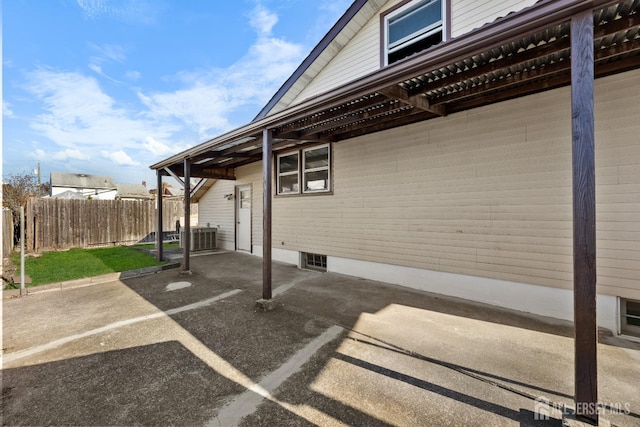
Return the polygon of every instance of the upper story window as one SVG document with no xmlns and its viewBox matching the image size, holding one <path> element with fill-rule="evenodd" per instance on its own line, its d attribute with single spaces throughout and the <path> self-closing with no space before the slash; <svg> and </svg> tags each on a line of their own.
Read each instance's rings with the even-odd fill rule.
<svg viewBox="0 0 640 427">
<path fill-rule="evenodd" d="M 441 42 L 445 39 L 445 0 L 414 0 L 385 16 L 383 20 L 384 40 L 384 65 L 389 65 L 413 54 L 428 48 Z"/>
<path fill-rule="evenodd" d="M 330 146 L 327 144 L 276 156 L 277 170 L 277 195 L 297 194 L 304 193 L 304 194 L 330 192 Z"/>
</svg>

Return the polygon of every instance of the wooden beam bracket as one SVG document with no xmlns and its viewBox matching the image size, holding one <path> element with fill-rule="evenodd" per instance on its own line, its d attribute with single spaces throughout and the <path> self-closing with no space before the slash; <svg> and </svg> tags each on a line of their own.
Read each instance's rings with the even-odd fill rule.
<svg viewBox="0 0 640 427">
<path fill-rule="evenodd" d="M 407 90 L 398 85 L 394 85 L 377 91 L 390 99 L 395 99 L 401 102 L 421 110 L 426 111 L 439 116 L 446 116 L 446 109 L 444 105 L 431 105 L 428 98 L 424 94 L 410 95 Z"/>
</svg>

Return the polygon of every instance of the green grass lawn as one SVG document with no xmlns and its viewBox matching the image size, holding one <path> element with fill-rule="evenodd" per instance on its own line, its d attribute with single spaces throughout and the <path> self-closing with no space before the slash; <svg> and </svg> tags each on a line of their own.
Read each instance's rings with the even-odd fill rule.
<svg viewBox="0 0 640 427">
<path fill-rule="evenodd" d="M 31 277 L 32 283 L 27 286 L 35 286 L 39 285 L 83 278 L 159 265 L 164 263 L 158 263 L 152 255 L 124 246 L 89 249 L 73 249 L 65 251 L 43 253 L 41 257 L 34 258 L 30 257 L 25 258 L 25 274 Z M 20 276 L 20 254 L 15 252 L 12 256 L 12 261 L 18 268 L 16 278 Z"/>
</svg>

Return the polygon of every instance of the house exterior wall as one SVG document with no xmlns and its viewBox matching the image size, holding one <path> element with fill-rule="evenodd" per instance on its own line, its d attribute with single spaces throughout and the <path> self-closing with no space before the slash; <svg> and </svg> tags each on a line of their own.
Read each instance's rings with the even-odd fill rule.
<svg viewBox="0 0 640 427">
<path fill-rule="evenodd" d="M 381 20 L 380 16 L 404 0 L 389 0 L 374 17 L 369 20 L 347 45 L 343 47 L 315 78 L 294 98 L 290 105 L 294 105 L 314 96 L 355 80 L 379 69 L 381 62 L 380 32 Z M 496 19 L 534 4 L 538 0 L 451 0 L 451 31 L 452 37 L 457 37 Z"/>
<path fill-rule="evenodd" d="M 538 0 L 503 0 L 499 1 L 491 0 L 452 0 L 452 20 L 451 33 L 452 37 L 458 37 L 508 14 L 513 12 L 518 11 L 535 4 Z"/>
<path fill-rule="evenodd" d="M 228 199 L 225 196 L 229 194 L 234 194 L 235 182 L 227 180 L 218 180 L 202 197 L 199 201 L 197 213 L 197 224 L 204 227 L 208 224 L 212 227 L 218 227 L 217 241 L 218 247 L 227 250 L 235 250 L 235 227 L 234 198 Z"/>
<path fill-rule="evenodd" d="M 298 251 L 327 254 L 329 270 L 345 272 L 376 271 L 370 266 L 404 269 L 408 278 L 398 283 L 416 287 L 437 277 L 424 272 L 434 272 L 453 281 L 433 290 L 445 292 L 465 283 L 490 300 L 505 291 L 512 283 L 558 290 L 569 306 L 572 286 L 572 193 L 570 91 L 567 87 L 340 142 L 333 145 L 333 194 L 302 197 L 275 197 L 273 204 L 273 247 L 295 255 Z M 637 138 L 640 133 L 640 69 L 596 80 L 597 257 L 598 291 L 601 295 L 640 299 L 640 145 Z M 261 163 L 237 168 L 238 183 L 253 183 L 253 243 L 258 254 L 262 239 Z M 342 267 L 351 259 L 353 269 Z M 611 307 L 615 307 L 615 300 L 604 300 Z M 354 267 L 358 262 L 368 267 Z"/>
</svg>

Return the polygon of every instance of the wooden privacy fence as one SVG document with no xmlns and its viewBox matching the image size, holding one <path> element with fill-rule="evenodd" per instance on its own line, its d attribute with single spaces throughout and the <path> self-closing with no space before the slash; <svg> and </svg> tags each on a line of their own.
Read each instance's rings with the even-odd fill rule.
<svg viewBox="0 0 640 427">
<path fill-rule="evenodd" d="M 104 200 L 42 199 L 31 198 L 27 201 L 26 218 L 26 249 L 30 251 L 53 250 L 123 244 L 132 244 L 142 241 L 151 241 L 156 229 L 156 201 Z M 183 201 L 163 201 L 163 231 L 176 230 L 176 223 L 184 214 Z"/>
<path fill-rule="evenodd" d="M 11 253 L 13 249 L 14 245 L 14 230 L 13 215 L 11 210 L 3 210 L 2 227 L 2 249 L 3 257 L 8 257 Z"/>
</svg>

